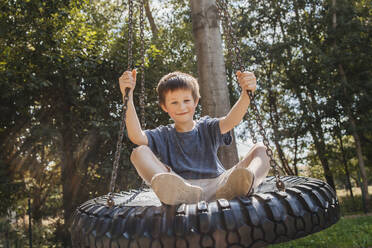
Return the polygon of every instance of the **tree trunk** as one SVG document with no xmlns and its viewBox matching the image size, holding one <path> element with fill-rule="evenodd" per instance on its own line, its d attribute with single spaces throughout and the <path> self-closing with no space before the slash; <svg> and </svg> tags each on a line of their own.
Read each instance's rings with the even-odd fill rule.
<svg viewBox="0 0 372 248">
<path fill-rule="evenodd" d="M 149 2 L 148 0 L 144 0 L 144 5 L 146 16 L 150 24 L 151 29 L 153 36 L 154 39 L 157 39 L 158 33 L 158 29 L 156 25 L 151 11 Z"/>
<path fill-rule="evenodd" d="M 62 133 L 62 157 L 61 161 L 62 165 L 61 177 L 63 194 L 63 211 L 64 221 L 63 240 L 63 244 L 66 248 L 70 246 L 70 239 L 68 230 L 70 218 L 74 210 L 72 197 L 73 193 L 73 187 L 72 178 L 75 172 L 73 160 L 72 143 L 72 135 L 71 131 L 65 130 Z"/>
<path fill-rule="evenodd" d="M 350 178 L 350 174 L 347 164 L 346 160 L 344 163 L 345 172 L 346 176 L 347 187 L 350 193 L 351 198 L 354 199 L 354 195 L 353 194 L 351 182 Z"/>
<path fill-rule="evenodd" d="M 332 172 L 331 172 L 328 161 L 325 154 L 326 152 L 326 147 L 323 139 L 318 140 L 318 136 L 313 126 L 311 125 L 308 127 L 310 128 L 310 132 L 314 141 L 314 142 L 318 157 L 319 158 L 323 168 L 325 177 L 328 184 L 336 191 L 335 185 Z"/>
<path fill-rule="evenodd" d="M 360 171 L 362 181 L 361 184 L 363 203 L 364 212 L 367 213 L 369 209 L 367 208 L 369 208 L 368 204 L 370 199 L 369 197 L 368 188 L 368 182 L 365 167 L 362 151 L 362 149 L 360 139 L 356 129 L 355 119 L 352 116 L 350 121 L 352 126 L 352 134 L 355 142 L 356 150 L 358 158 L 358 163 Z"/>
<path fill-rule="evenodd" d="M 346 179 L 346 184 L 347 188 L 350 192 L 350 196 L 354 199 L 351 182 L 350 179 L 350 175 L 349 170 L 347 164 L 347 160 L 344 147 L 342 138 L 341 129 L 339 125 L 340 122 L 338 118 L 336 124 L 336 134 L 338 138 L 340 141 L 340 147 L 342 155 L 342 161 L 345 169 Z"/>
<path fill-rule="evenodd" d="M 64 227 L 62 236 L 63 238 L 63 247 L 71 247 L 71 241 L 70 234 L 68 230 L 70 224 L 71 217 L 75 209 L 76 205 L 76 196 L 78 195 L 80 184 L 80 176 L 77 169 L 77 166 L 74 160 L 74 150 L 75 148 L 73 140 L 74 135 L 73 133 L 73 129 L 69 126 L 71 122 L 71 111 L 70 113 L 71 106 L 70 99 L 67 98 L 66 102 L 61 109 L 64 114 L 61 118 L 62 122 L 61 135 L 61 181 L 63 194 L 62 201 L 63 207 Z"/>
<path fill-rule="evenodd" d="M 298 176 L 298 169 L 297 165 L 298 159 L 297 157 L 298 153 L 298 136 L 296 133 L 294 139 L 295 146 L 295 150 L 294 154 L 295 153 L 293 165 L 295 171 L 295 175 Z"/>
<path fill-rule="evenodd" d="M 325 140 L 325 136 L 323 131 L 322 122 L 321 124 L 322 119 L 318 111 L 319 107 L 319 103 L 318 105 L 316 98 L 315 100 L 315 92 L 312 91 L 314 90 L 309 90 L 309 94 L 311 101 L 309 104 L 311 110 L 315 117 L 314 125 L 311 125 L 311 126 L 313 138 L 318 139 L 314 142 L 316 147 L 318 156 L 321 161 L 325 174 L 326 179 L 332 188 L 336 191 L 335 185 L 332 172 L 330 169 L 327 157 L 327 149 Z M 315 133 L 315 138 L 313 134 L 313 133 Z"/>
<path fill-rule="evenodd" d="M 308 124 L 308 128 L 313 139 L 317 155 L 320 161 L 324 171 L 325 178 L 328 184 L 335 190 L 336 190 L 335 186 L 332 172 L 330 169 L 327 157 L 326 156 L 326 147 L 324 139 L 324 134 L 321 125 L 321 121 L 316 111 L 317 107 L 314 109 L 308 109 L 308 106 L 317 104 L 314 100 L 310 103 L 304 102 L 307 100 L 304 100 L 299 89 L 296 89 L 296 95 L 300 102 L 300 106 L 303 112 L 305 117 Z M 315 113 L 316 119 L 315 119 L 307 114 L 309 112 Z"/>
<path fill-rule="evenodd" d="M 271 89 L 268 87 L 269 98 L 270 112 L 270 118 L 271 124 L 273 128 L 274 134 L 274 142 L 281 162 L 283 170 L 285 171 L 286 175 L 294 175 L 294 173 L 290 167 L 287 159 L 277 137 L 278 137 L 279 131 L 278 125 L 279 121 L 279 116 L 277 106 L 277 99 L 275 93 L 273 93 Z"/>
<path fill-rule="evenodd" d="M 226 115 L 231 108 L 229 100 L 226 76 L 226 72 L 223 55 L 221 33 L 220 33 L 217 7 L 214 0 L 190 0 L 191 4 L 193 31 L 197 55 L 198 75 L 198 80 L 200 85 L 201 95 L 202 115 L 209 115 L 213 117 L 220 117 Z M 226 168 L 230 168 L 238 162 L 238 157 L 234 134 L 233 137 L 233 145 L 226 147 L 221 147 L 219 153 L 220 160 Z"/>
<path fill-rule="evenodd" d="M 361 189 L 362 193 L 363 209 L 366 214 L 369 210 L 368 202 L 369 203 L 368 183 L 363 156 L 362 150 L 361 143 L 357 129 L 354 116 L 353 117 L 352 111 L 350 106 L 343 106 L 345 107 L 347 116 L 348 116 L 351 127 L 351 132 L 355 143 L 355 147 L 358 159 L 358 163 L 360 171 L 361 181 Z M 339 72 L 344 83 L 347 84 L 347 79 L 345 73 L 341 64 L 339 64 Z M 346 97 L 346 94 L 347 96 L 345 86 L 344 89 L 344 93 Z"/>
</svg>

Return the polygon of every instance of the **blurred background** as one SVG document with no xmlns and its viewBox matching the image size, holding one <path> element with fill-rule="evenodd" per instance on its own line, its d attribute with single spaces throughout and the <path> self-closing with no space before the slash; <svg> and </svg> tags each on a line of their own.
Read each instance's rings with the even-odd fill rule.
<svg viewBox="0 0 372 248">
<path fill-rule="evenodd" d="M 0 218 L 0 247 L 70 247 L 69 221 L 75 208 L 87 200 L 107 193 L 109 185 L 120 122 L 122 100 L 117 79 L 127 67 L 128 29 L 128 10 L 126 0 L 0 0 Z M 341 204 L 342 218 L 338 224 L 320 233 L 281 247 L 372 247 L 372 218 L 369 214 L 372 204 L 368 192 L 372 192 L 372 155 L 372 0 L 281 0 L 277 1 L 239 0 L 230 2 L 232 26 L 239 41 L 240 54 L 247 70 L 254 71 L 258 79 L 256 98 L 261 117 L 282 174 L 312 177 L 324 180 L 336 190 Z M 145 0 L 145 109 L 146 129 L 168 124 L 170 119 L 158 106 L 155 88 L 158 81 L 165 73 L 178 70 L 198 76 L 197 61 L 193 35 L 190 2 L 182 0 L 149 1 Z M 123 190 L 138 188 L 142 183 L 128 159 L 133 146 L 125 136 L 116 188 Z M 234 78 L 235 70 L 226 39 L 222 45 L 224 49 L 228 91 L 231 105 L 237 100 L 240 92 Z M 249 150 L 252 144 L 246 120 L 234 130 L 240 159 Z M 138 1 L 134 1 L 134 63 L 137 68 L 141 64 L 140 47 Z M 258 129 L 253 112 L 249 111 L 245 118 L 251 122 L 259 140 Z M 135 90 L 136 102 L 139 98 L 140 90 Z M 197 115 L 203 110 L 199 107 Z"/>
</svg>

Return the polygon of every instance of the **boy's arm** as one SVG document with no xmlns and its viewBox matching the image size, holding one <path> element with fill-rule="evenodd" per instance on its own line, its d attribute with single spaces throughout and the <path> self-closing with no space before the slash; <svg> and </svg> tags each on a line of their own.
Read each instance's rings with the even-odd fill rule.
<svg viewBox="0 0 372 248">
<path fill-rule="evenodd" d="M 126 124 L 128 136 L 131 141 L 137 145 L 148 145 L 148 141 L 147 137 L 141 128 L 141 127 L 135 108 L 133 100 L 133 92 L 135 87 L 136 81 L 136 70 L 131 71 L 133 72 L 127 71 L 123 73 L 123 74 L 119 79 L 120 88 L 122 93 L 123 97 L 125 96 L 125 89 L 130 88 L 129 94 L 129 98 L 128 103 L 126 115 Z"/>
<path fill-rule="evenodd" d="M 232 129 L 241 122 L 248 108 L 250 101 L 248 94 L 247 95 L 247 90 L 254 92 L 256 88 L 256 78 L 252 72 L 243 72 L 238 71 L 237 74 L 238 81 L 242 89 L 242 91 L 239 99 L 231 109 L 229 113 L 224 117 L 222 117 L 219 123 L 220 129 L 222 134 L 229 132 Z"/>
</svg>

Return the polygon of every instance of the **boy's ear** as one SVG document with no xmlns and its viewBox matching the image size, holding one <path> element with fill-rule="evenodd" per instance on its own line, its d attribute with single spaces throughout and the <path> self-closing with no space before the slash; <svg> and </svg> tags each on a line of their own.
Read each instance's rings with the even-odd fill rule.
<svg viewBox="0 0 372 248">
<path fill-rule="evenodd" d="M 199 102 L 200 98 L 197 98 L 195 102 L 195 106 L 197 106 Z"/>
<path fill-rule="evenodd" d="M 160 106 L 164 112 L 168 112 L 165 105 L 164 104 L 160 104 Z"/>
</svg>

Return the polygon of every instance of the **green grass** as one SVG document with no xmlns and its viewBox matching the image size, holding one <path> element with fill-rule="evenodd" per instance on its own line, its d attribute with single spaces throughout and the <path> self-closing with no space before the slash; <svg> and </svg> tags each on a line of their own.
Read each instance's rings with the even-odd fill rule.
<svg viewBox="0 0 372 248">
<path fill-rule="evenodd" d="M 322 231 L 306 237 L 281 244 L 269 246 L 271 248 L 298 248 L 305 247 L 328 248 L 347 248 L 372 247 L 372 216 L 359 216 L 361 217 L 347 218 L 343 217 L 335 224 L 329 228 Z"/>
</svg>

